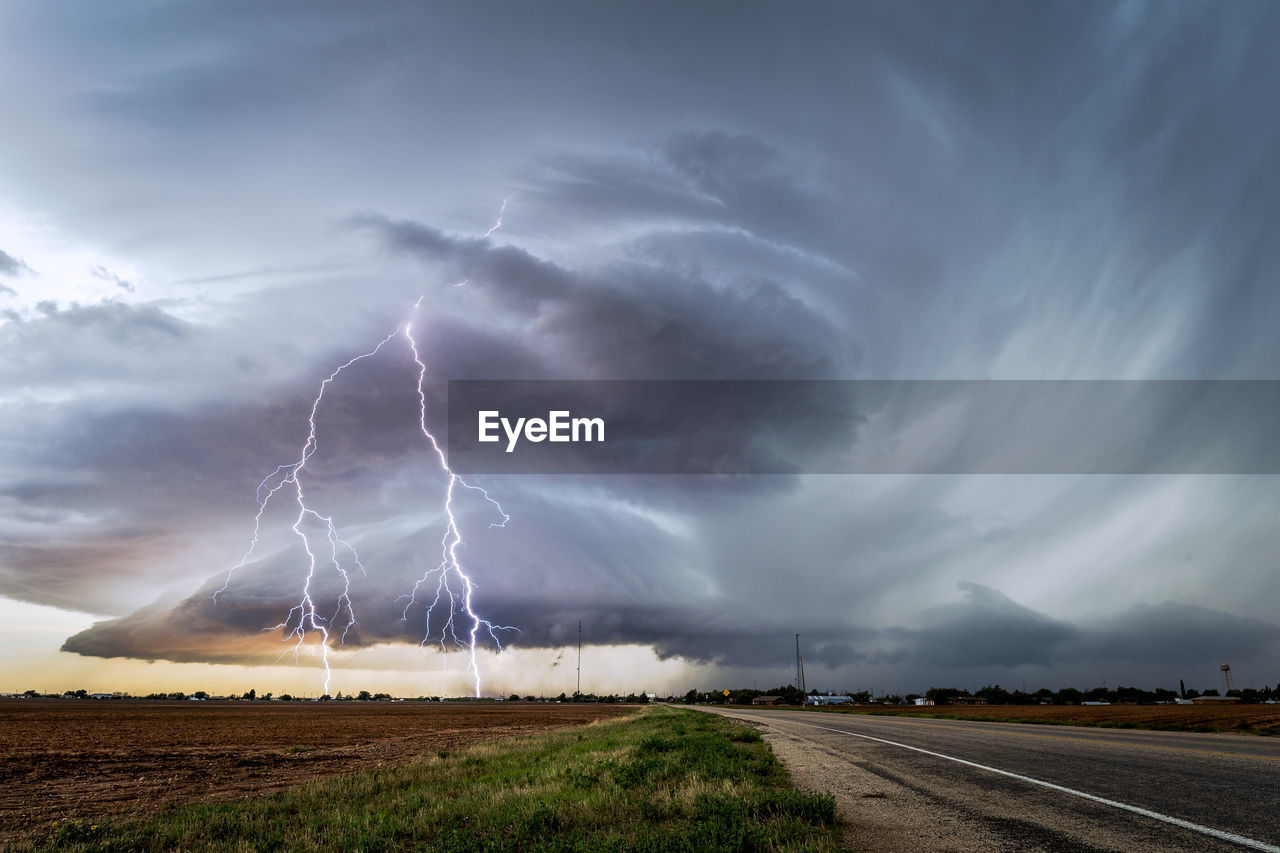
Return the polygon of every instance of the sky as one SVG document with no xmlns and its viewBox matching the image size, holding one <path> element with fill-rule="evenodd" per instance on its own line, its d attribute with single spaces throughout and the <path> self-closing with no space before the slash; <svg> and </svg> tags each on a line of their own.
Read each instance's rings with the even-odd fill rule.
<svg viewBox="0 0 1280 853">
<path fill-rule="evenodd" d="M 957 3 L 223 3 L 5 4 L 0 23 L 0 644 L 0 689 L 321 693 L 324 673 L 314 631 L 298 656 L 278 626 L 297 602 L 308 569 L 287 501 L 267 508 L 252 554 L 257 484 L 298 457 L 321 380 L 411 322 L 424 365 L 428 424 L 440 426 L 448 379 L 1279 380 L 1280 216 L 1279 8 L 1272 2 L 971 2 Z M 790 682 L 799 632 L 809 688 L 907 693 L 932 687 L 1217 686 L 1222 662 L 1245 688 L 1280 681 L 1280 574 L 1275 571 L 1280 482 L 1266 466 L 1257 473 L 813 474 L 774 476 L 476 475 L 511 520 L 469 489 L 455 499 L 477 611 L 501 626 L 504 653 L 485 637 L 476 657 L 486 694 L 573 692 L 581 621 L 583 691 L 674 693 Z M 334 690 L 453 696 L 471 691 L 468 654 L 427 640 L 425 611 L 401 598 L 439 560 L 447 482 L 418 429 L 417 366 L 402 334 L 326 386 L 306 488 L 360 554 L 349 592 L 357 623 L 329 653 Z M 313 590 L 325 609 L 338 606 L 339 575 L 322 570 Z M 798 444 L 842 441 L 844 424 L 814 423 Z M 1099 435 L 1127 414 L 1098 413 Z"/>
</svg>

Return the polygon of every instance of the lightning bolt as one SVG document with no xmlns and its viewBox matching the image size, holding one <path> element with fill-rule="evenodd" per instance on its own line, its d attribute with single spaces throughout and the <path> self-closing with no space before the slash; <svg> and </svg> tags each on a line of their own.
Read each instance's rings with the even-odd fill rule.
<svg viewBox="0 0 1280 853">
<path fill-rule="evenodd" d="M 349 553 L 353 566 L 365 571 L 354 547 L 339 534 L 332 518 L 310 508 L 306 501 L 301 474 L 318 447 L 316 417 L 329 387 L 343 371 L 360 361 L 376 356 L 399 332 L 392 332 L 369 351 L 348 360 L 324 379 L 312 404 L 308 420 L 309 431 L 296 462 L 280 466 L 259 483 L 255 495 L 258 506 L 250 545 L 238 563 L 229 569 L 223 584 L 212 596 L 215 605 L 219 595 L 226 591 L 236 571 L 244 567 L 253 556 L 261 539 L 262 519 L 274 497 L 290 486 L 299 511 L 290 529 L 299 537 L 307 558 L 308 566 L 300 598 L 280 624 L 263 630 L 284 630 L 286 639 L 294 638 L 293 652 L 296 660 L 306 642 L 308 630 L 321 634 L 320 650 L 325 673 L 324 692 L 329 694 L 332 677 L 329 655 L 330 634 L 341 624 L 340 643 L 356 620 L 353 604 L 350 598 L 350 577 L 339 556 L 340 550 Z M 337 609 L 332 617 L 319 616 L 311 590 L 318 566 L 318 560 L 309 535 L 304 526 L 308 519 L 323 523 L 329 545 L 329 560 L 343 582 L 343 591 L 338 598 Z"/>
<path fill-rule="evenodd" d="M 435 579 L 435 596 L 426 610 L 426 632 L 420 646 L 432 639 L 432 620 L 437 606 L 447 604 L 447 613 L 439 623 L 439 644 L 447 655 L 447 639 L 468 652 L 467 672 L 472 673 L 476 698 L 480 697 L 483 683 L 477 658 L 477 646 L 484 631 L 502 651 L 499 631 L 519 630 L 513 626 L 498 625 L 479 616 L 474 605 L 475 582 L 465 571 L 457 553 L 466 546 L 454 503 L 458 488 L 478 492 L 502 519 L 488 527 L 505 527 L 510 517 L 487 490 L 466 481 L 451 469 L 445 451 L 427 425 L 426 366 L 413 333 L 413 323 L 426 295 L 414 302 L 412 320 L 388 334 L 372 349 L 348 360 L 323 379 L 310 409 L 308 435 L 295 462 L 277 467 L 260 482 L 254 495 L 258 505 L 250 544 L 238 563 L 229 568 L 223 583 L 212 595 L 213 604 L 228 588 L 236 571 L 245 567 L 257 551 L 262 535 L 262 520 L 272 500 L 283 490 L 291 493 L 298 509 L 290 529 L 299 538 L 307 560 L 307 569 L 299 598 L 281 623 L 263 630 L 279 630 L 294 644 L 280 656 L 293 653 L 296 662 L 310 634 L 319 634 L 319 648 L 324 670 L 324 694 L 329 694 L 333 675 L 329 657 L 331 640 L 341 646 L 356 617 L 351 596 L 351 569 L 367 573 L 353 545 L 341 536 L 332 516 L 324 514 L 308 505 L 301 476 L 318 446 L 316 418 L 329 386 L 347 369 L 361 361 L 375 357 L 392 341 L 403 336 L 417 368 L 416 391 L 419 403 L 418 427 L 434 454 L 447 481 L 442 508 L 447 522 L 441 542 L 441 563 L 427 571 L 400 600 L 408 600 L 401 615 L 404 622 L 416 604 L 418 591 Z M 313 541 L 315 526 L 321 526 L 327 546 L 326 562 L 341 579 L 342 588 L 333 616 L 320 615 L 312 589 L 324 553 Z M 500 227 L 508 201 L 504 199 L 497 221 L 484 236 L 488 236 Z"/>
<path fill-rule="evenodd" d="M 482 238 L 487 238 L 502 226 L 502 218 L 507 208 L 509 202 L 509 198 L 503 199 L 503 201 L 495 224 L 486 231 Z"/>
<path fill-rule="evenodd" d="M 476 698 L 481 696 L 482 681 L 476 657 L 476 649 L 480 631 L 484 630 L 501 651 L 502 645 L 497 634 L 498 630 L 518 630 L 511 626 L 501 626 L 481 618 L 475 611 L 473 605 L 474 583 L 464 570 L 459 560 L 458 549 L 465 544 L 454 511 L 453 501 L 457 486 L 479 492 L 501 517 L 501 522 L 491 522 L 490 527 L 504 527 L 510 518 L 488 491 L 465 481 L 450 468 L 446 455 L 426 424 L 426 400 L 424 385 L 427 369 L 421 358 L 410 322 L 403 328 L 418 369 L 419 428 L 433 450 L 448 481 L 444 505 L 447 524 L 441 543 L 442 558 L 440 564 L 425 573 L 400 600 L 407 600 L 401 619 L 407 620 L 409 612 L 417 603 L 417 592 L 434 578 L 436 582 L 433 600 L 426 610 L 427 627 L 421 646 L 430 639 L 433 613 L 442 600 L 449 603 L 448 612 L 441 625 L 439 641 L 442 651 L 447 651 L 447 638 L 452 638 L 455 644 L 468 650 L 469 660 L 467 670 L 473 674 Z M 455 621 L 455 605 L 459 605 L 470 622 L 467 642 L 463 642 L 457 635 Z M 458 590 L 450 585 L 451 577 Z"/>
</svg>

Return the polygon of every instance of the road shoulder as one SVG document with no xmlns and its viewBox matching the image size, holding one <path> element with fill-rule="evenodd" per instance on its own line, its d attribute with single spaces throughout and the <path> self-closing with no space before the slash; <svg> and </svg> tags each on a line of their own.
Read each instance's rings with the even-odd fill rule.
<svg viewBox="0 0 1280 853">
<path fill-rule="evenodd" d="M 967 851 L 1005 849 L 1004 841 L 990 833 L 979 823 L 937 801 L 926 792 L 883 771 L 875 772 L 848 754 L 829 749 L 811 739 L 787 732 L 782 727 L 762 724 L 757 717 L 734 717 L 756 727 L 799 787 L 830 793 L 835 797 L 847 848 L 868 853 L 909 853 L 926 849 L 938 853 L 963 853 Z"/>
</svg>

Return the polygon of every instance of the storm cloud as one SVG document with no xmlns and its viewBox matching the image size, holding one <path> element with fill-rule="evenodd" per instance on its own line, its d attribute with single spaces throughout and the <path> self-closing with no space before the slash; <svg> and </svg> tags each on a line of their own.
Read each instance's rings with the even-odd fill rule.
<svg viewBox="0 0 1280 853">
<path fill-rule="evenodd" d="M 285 499 L 264 514 L 261 543 L 212 602 L 252 539 L 257 484 L 301 453 L 317 389 L 334 368 L 392 338 L 326 388 L 306 487 L 359 551 L 351 648 L 418 644 L 429 625 L 401 597 L 438 562 L 445 480 L 418 430 L 417 370 L 401 330 L 411 321 L 426 366 L 426 424 L 444 434 L 448 380 L 1275 380 L 1280 351 L 1274 222 L 1280 221 L 1280 115 L 1270 106 L 1280 73 L 1275 4 L 857 3 L 506 7 L 310 4 L 61 9 L 44 5 L 6 12 L 0 49 L 10 133 L 0 163 L 0 596 L 94 615 L 98 623 L 66 640 L 65 651 L 104 658 L 259 664 L 274 661 L 307 564 Z M 584 628 L 590 644 L 647 646 L 657 660 L 769 683 L 790 676 L 798 632 L 812 687 L 1042 679 L 1050 686 L 1100 675 L 1146 685 L 1196 673 L 1207 682 L 1224 660 L 1262 680 L 1274 647 L 1276 477 L 1217 464 L 1242 445 L 1213 427 L 1216 410 L 1256 425 L 1275 415 L 1267 397 L 1172 396 L 1158 407 L 1079 405 L 1026 442 L 1065 464 L 1024 473 L 994 464 L 1016 457 L 1022 442 L 995 438 L 946 399 L 887 425 L 895 410 L 836 407 L 776 436 L 751 417 L 705 440 L 779 462 L 780 476 L 483 475 L 511 518 L 503 528 L 476 494 L 459 499 L 478 605 L 516 648 L 557 649 Z M 819 475 L 781 463 L 850 447 L 888 464 L 877 474 Z M 1096 471 L 1070 467 L 1077 446 L 1127 429 L 1147 445 Z M 988 462 L 920 476 L 932 454 Z M 316 578 L 324 610 L 337 609 L 337 573 Z M 1142 467 L 1162 449 L 1187 466 Z M 1248 458 L 1276 459 L 1266 436 Z"/>
</svg>

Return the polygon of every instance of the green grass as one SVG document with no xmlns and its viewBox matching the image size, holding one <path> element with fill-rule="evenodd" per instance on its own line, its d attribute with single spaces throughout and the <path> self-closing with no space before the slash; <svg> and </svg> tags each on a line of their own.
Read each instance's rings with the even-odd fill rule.
<svg viewBox="0 0 1280 853">
<path fill-rule="evenodd" d="M 454 753 L 440 753 L 397 767 L 312 782 L 297 790 L 251 800 L 188 807 L 147 820 L 114 822 L 63 821 L 14 849 L 91 851 L 228 850 L 474 851 L 839 851 L 833 797 L 793 789 L 784 770 L 755 730 L 710 714 L 653 706 L 631 715 L 546 734 L 509 738 Z"/>
</svg>

